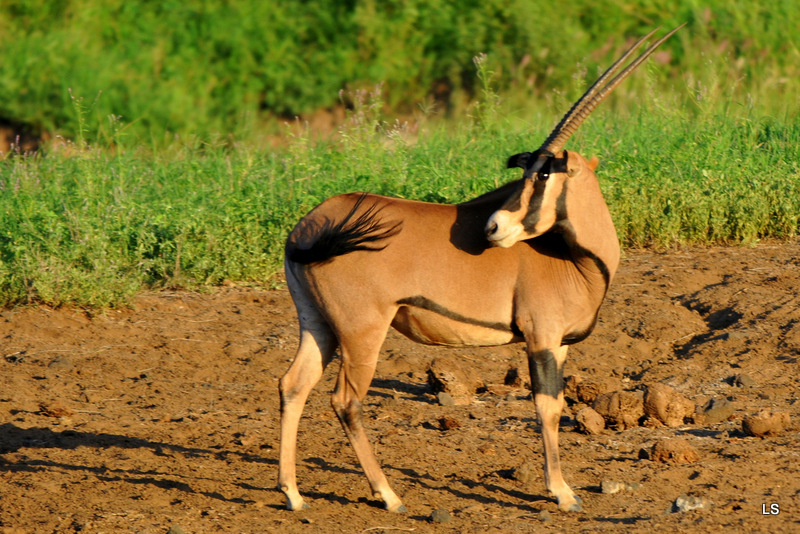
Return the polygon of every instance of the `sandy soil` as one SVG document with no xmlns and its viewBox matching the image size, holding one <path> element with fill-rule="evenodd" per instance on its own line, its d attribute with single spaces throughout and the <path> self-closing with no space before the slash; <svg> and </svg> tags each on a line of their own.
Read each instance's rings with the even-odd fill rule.
<svg viewBox="0 0 800 534">
<path fill-rule="evenodd" d="M 800 372 L 800 241 L 747 248 L 690 249 L 663 253 L 628 251 L 592 337 L 572 348 L 566 373 L 634 392 L 665 382 L 697 405 L 727 399 L 734 410 L 728 419 L 710 424 L 691 421 L 673 428 L 651 424 L 589 436 L 578 431 L 573 416 L 581 406 L 574 401 L 562 420 L 561 449 L 566 479 L 584 500 L 584 513 L 561 514 L 543 487 L 541 445 L 528 389 L 503 385 L 508 367 L 527 368 L 521 346 L 459 350 L 419 346 L 391 332 L 384 347 L 370 396 L 365 400 L 366 422 L 387 476 L 410 511 L 403 515 L 388 514 L 369 495 L 368 486 L 328 402 L 338 362 L 333 363 L 309 400 L 300 433 L 299 483 L 312 508 L 296 513 L 283 510 L 283 495 L 275 490 L 279 423 L 277 381 L 289 364 L 296 346 L 296 321 L 289 293 L 230 287 L 209 293 L 144 294 L 133 309 L 92 314 L 72 309 L 22 308 L 0 312 L 0 533 L 85 532 L 191 533 L 212 532 L 665 532 L 800 531 Z M 441 406 L 428 388 L 426 370 L 432 358 L 452 355 L 478 371 L 490 387 L 464 406 Z M 742 432 L 742 418 L 765 408 L 792 415 L 792 424 L 776 436 L 758 439 Z M 641 454 L 660 439 L 683 437 L 700 457 L 692 463 L 660 463 Z M 705 505 L 703 509 L 675 513 L 674 504 L 681 495 Z M 449 512 L 450 521 L 435 524 L 430 517 L 437 508 Z M 617 481 L 620 493 L 603 493 Z"/>
</svg>

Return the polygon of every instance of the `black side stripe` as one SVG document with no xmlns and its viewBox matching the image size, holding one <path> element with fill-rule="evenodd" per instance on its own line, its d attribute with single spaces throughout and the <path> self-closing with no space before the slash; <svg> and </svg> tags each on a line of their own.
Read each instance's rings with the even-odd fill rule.
<svg viewBox="0 0 800 534">
<path fill-rule="evenodd" d="M 510 332 L 519 337 L 524 336 L 515 323 L 507 324 L 500 322 L 491 322 L 483 321 L 458 314 L 425 297 L 419 295 L 398 300 L 397 304 L 402 305 L 411 306 L 427 310 L 458 322 L 488 328 L 494 330 L 505 332 Z"/>
<path fill-rule="evenodd" d="M 607 291 L 610 284 L 610 272 L 604 261 L 591 251 L 583 247 L 576 245 L 572 246 L 581 254 L 591 259 L 604 279 L 605 290 L 603 295 Z"/>
</svg>

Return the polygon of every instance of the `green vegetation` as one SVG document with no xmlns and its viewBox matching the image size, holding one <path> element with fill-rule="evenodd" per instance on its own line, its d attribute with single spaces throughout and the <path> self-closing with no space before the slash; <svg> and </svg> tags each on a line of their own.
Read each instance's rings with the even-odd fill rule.
<svg viewBox="0 0 800 534">
<path fill-rule="evenodd" d="M 0 6 L 0 118 L 73 139 L 80 129 L 72 109 L 71 95 L 84 99 L 91 112 L 90 123 L 103 126 L 90 132 L 102 142 L 115 134 L 105 117 L 121 116 L 123 138 L 136 145 L 163 146 L 176 136 L 205 139 L 215 135 L 254 136 L 271 117 L 288 118 L 337 105 L 340 89 L 364 89 L 384 81 L 386 101 L 394 112 L 411 113 L 421 105 L 458 115 L 477 94 L 472 57 L 486 53 L 495 71 L 498 91 L 518 106 L 538 106 L 561 95 L 570 100 L 633 37 L 659 25 L 666 28 L 689 22 L 655 61 L 669 67 L 652 72 L 650 83 L 669 88 L 681 79 L 695 101 L 711 89 L 743 102 L 749 98 L 762 113 L 783 112 L 800 95 L 800 56 L 795 35 L 800 24 L 800 4 L 794 1 L 662 0 L 572 1 L 567 9 L 557 2 L 536 0 L 199 0 L 146 2 L 126 0 L 6 0 Z M 642 93 L 646 81 L 626 84 L 625 92 Z"/>
<path fill-rule="evenodd" d="M 271 285 L 281 268 L 285 236 L 304 213 L 332 194 L 361 190 L 434 202 L 462 202 L 519 176 L 518 170 L 503 169 L 507 155 L 537 147 L 569 104 L 620 50 L 627 39 L 658 23 L 666 27 L 688 19 L 689 25 L 599 108 L 567 147 L 601 159 L 598 175 L 624 246 L 670 247 L 683 244 L 746 243 L 800 233 L 800 129 L 796 95 L 800 93 L 799 54 L 793 35 L 800 21 L 800 6 L 781 0 L 764 9 L 754 2 L 711 2 L 707 9 L 687 0 L 665 11 L 663 2 L 640 0 L 596 8 L 588 0 L 576 11 L 563 14 L 544 2 L 357 1 L 279 2 L 158 2 L 51 2 L 31 0 L 1 4 L 0 118 L 72 139 L 30 155 L 15 154 L 0 162 L 0 307 L 28 302 L 95 307 L 126 305 L 141 288 L 196 288 L 224 283 Z M 263 148 L 268 119 L 334 105 L 342 87 L 352 88 L 342 98 L 352 108 L 333 136 L 321 138 L 300 123 L 269 132 L 277 147 Z M 450 99 L 432 104 L 438 83 L 451 88 Z M 413 116 L 411 123 L 394 120 L 398 113 Z M 450 105 L 450 117 L 443 120 L 440 106 Z M 381 94 L 371 83 L 384 80 Z"/>
<path fill-rule="evenodd" d="M 361 190 L 437 202 L 460 202 L 519 176 L 517 171 L 503 169 L 505 156 L 535 146 L 546 134 L 552 118 L 537 120 L 539 126 L 522 128 L 498 117 L 482 115 L 482 120 L 462 121 L 449 128 L 435 127 L 412 138 L 401 125 L 381 122 L 376 106 L 365 105 L 355 111 L 335 142 L 312 142 L 308 131 L 294 137 L 284 149 L 269 153 L 243 148 L 190 147 L 163 154 L 106 151 L 84 148 L 71 156 L 15 157 L 0 167 L 0 302 L 5 305 L 32 300 L 54 305 L 73 304 L 99 307 L 124 304 L 142 287 L 197 287 L 229 281 L 269 285 L 281 266 L 283 241 L 294 223 L 319 201 L 339 192 Z M 763 237 L 786 237 L 800 232 L 800 127 L 796 121 L 719 116 L 700 121 L 677 112 L 656 113 L 644 107 L 639 113 L 622 117 L 599 111 L 583 127 L 569 147 L 602 159 L 599 175 L 622 241 L 627 245 L 664 247 L 678 244 L 751 243 Z"/>
</svg>

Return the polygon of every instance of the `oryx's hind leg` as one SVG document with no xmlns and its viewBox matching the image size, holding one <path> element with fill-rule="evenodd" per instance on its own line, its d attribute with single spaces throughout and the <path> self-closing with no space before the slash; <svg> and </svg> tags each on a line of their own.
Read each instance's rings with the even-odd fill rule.
<svg viewBox="0 0 800 534">
<path fill-rule="evenodd" d="M 335 334 L 314 305 L 293 282 L 297 281 L 289 278 L 290 288 L 297 308 L 300 324 L 300 344 L 293 362 L 280 381 L 281 417 L 281 425 L 279 471 L 279 488 L 286 494 L 288 510 L 297 510 L 307 507 L 297 488 L 296 477 L 296 450 L 298 426 L 305 403 L 311 390 L 321 377 L 324 369 L 331 360 L 338 344 Z"/>
<path fill-rule="evenodd" d="M 385 324 L 372 326 L 366 329 L 344 335 L 340 332 L 341 341 L 342 363 L 335 390 L 332 396 L 332 405 L 353 447 L 368 480 L 374 497 L 382 500 L 387 510 L 394 512 L 405 512 L 406 508 L 391 488 L 381 469 L 365 432 L 362 420 L 362 406 L 361 402 L 366 395 L 374 373 L 380 348 L 385 338 L 390 322 L 386 320 Z"/>
<path fill-rule="evenodd" d="M 558 436 L 560 419 L 564 404 L 563 381 L 563 366 L 567 353 L 567 346 L 561 346 L 556 349 L 529 349 L 529 364 L 537 415 L 540 421 L 544 450 L 545 487 L 557 498 L 559 508 L 564 511 L 582 511 L 581 500 L 565 482 L 560 468 Z"/>
</svg>

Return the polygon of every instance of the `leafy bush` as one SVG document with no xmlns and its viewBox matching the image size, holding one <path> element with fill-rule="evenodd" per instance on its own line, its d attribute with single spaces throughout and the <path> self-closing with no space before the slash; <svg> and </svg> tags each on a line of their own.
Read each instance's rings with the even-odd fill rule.
<svg viewBox="0 0 800 534">
<path fill-rule="evenodd" d="M 667 28 L 688 20 L 689 25 L 666 45 L 658 60 L 669 68 L 651 72 L 650 83 L 674 85 L 675 74 L 684 74 L 687 88 L 698 107 L 708 106 L 708 94 L 736 93 L 738 103 L 749 98 L 767 112 L 784 109 L 798 91 L 798 51 L 791 43 L 800 21 L 800 9 L 794 1 L 779 0 L 767 6 L 753 0 L 733 3 L 716 0 L 701 6 L 689 1 L 638 0 L 610 3 L 581 0 L 564 9 L 556 3 L 539 0 L 289 0 L 264 2 L 255 0 L 156 2 L 109 0 L 78 1 L 12 0 L 0 4 L 0 118 L 30 125 L 36 129 L 73 138 L 79 133 L 71 95 L 82 100 L 98 124 L 109 116 L 122 117 L 122 133 L 108 124 L 92 134 L 104 138 L 162 146 L 175 134 L 206 140 L 216 134 L 257 135 L 266 117 L 289 117 L 336 105 L 340 89 L 362 89 L 385 81 L 385 102 L 394 112 L 409 113 L 420 104 L 458 114 L 477 93 L 472 58 L 481 53 L 488 54 L 500 93 L 519 106 L 563 95 L 568 101 L 632 38 L 659 24 Z M 624 91 L 639 94 L 648 82 L 636 81 Z"/>
</svg>

